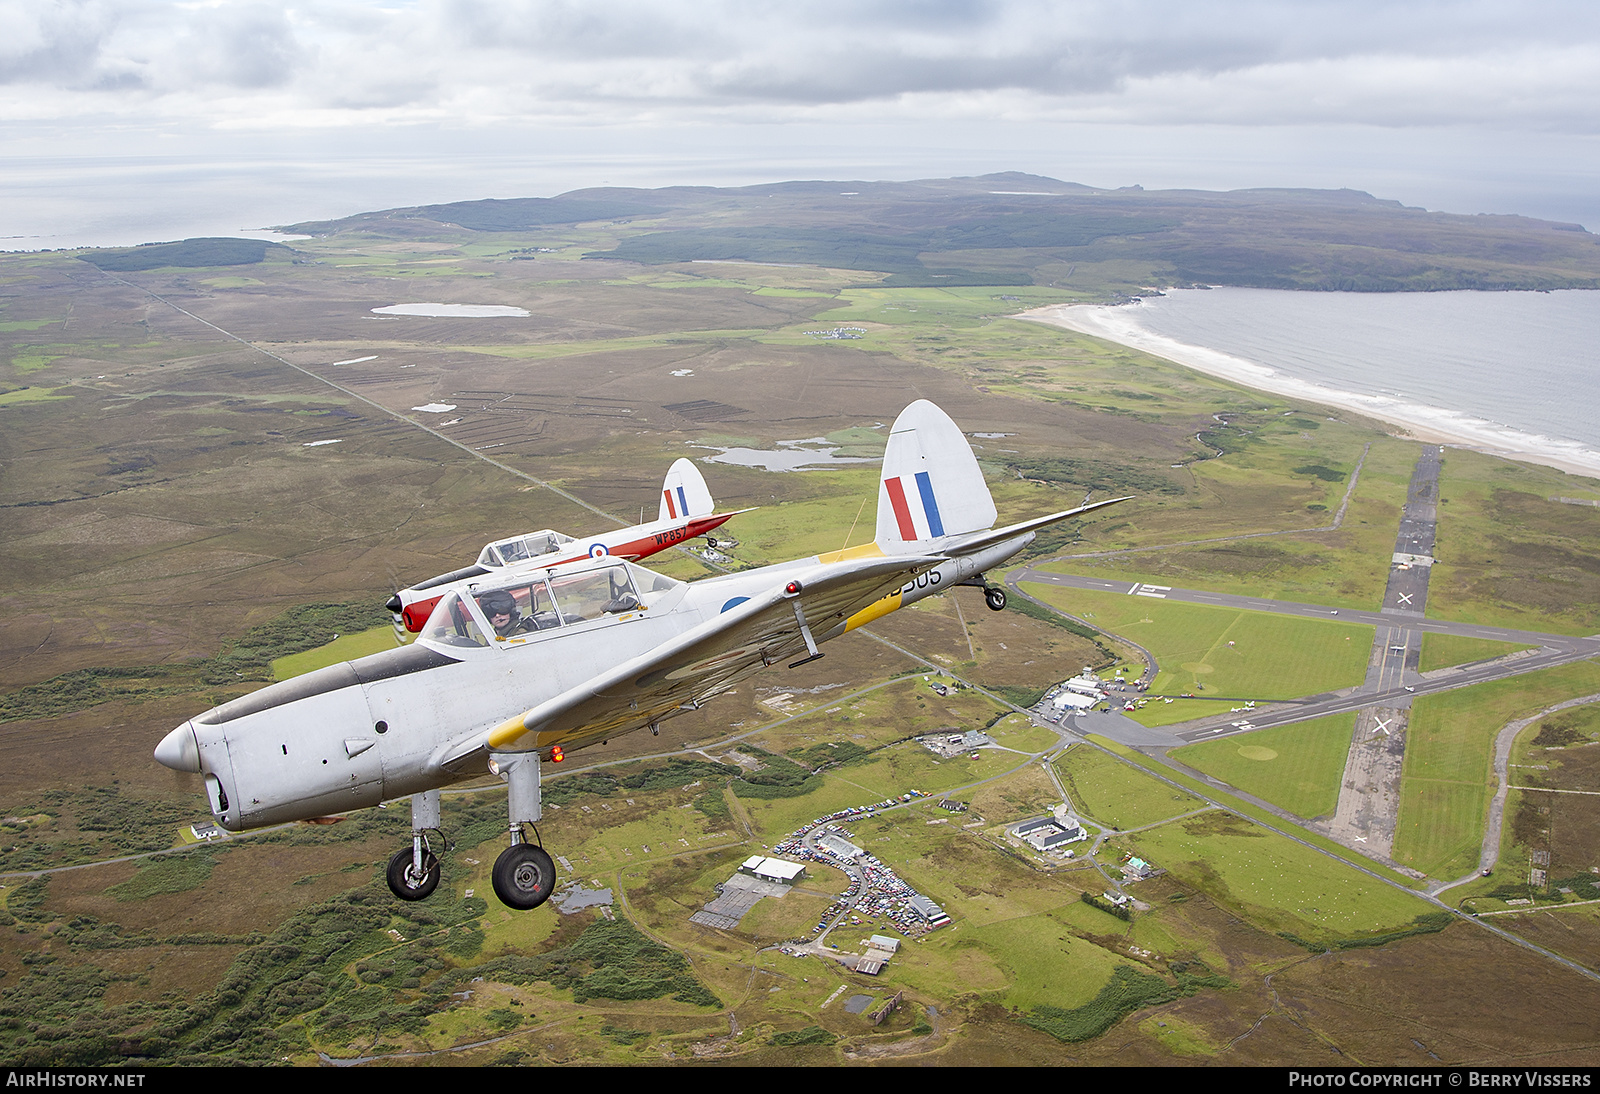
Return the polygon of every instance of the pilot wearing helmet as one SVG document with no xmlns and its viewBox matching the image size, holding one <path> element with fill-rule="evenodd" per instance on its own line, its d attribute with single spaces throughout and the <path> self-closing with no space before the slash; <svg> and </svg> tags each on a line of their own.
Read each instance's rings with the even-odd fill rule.
<svg viewBox="0 0 1600 1094">
<path fill-rule="evenodd" d="M 515 599 L 508 591 L 496 590 L 487 593 L 478 598 L 479 605 L 499 638 L 537 628 L 531 624 L 532 620 L 522 619 Z"/>
</svg>

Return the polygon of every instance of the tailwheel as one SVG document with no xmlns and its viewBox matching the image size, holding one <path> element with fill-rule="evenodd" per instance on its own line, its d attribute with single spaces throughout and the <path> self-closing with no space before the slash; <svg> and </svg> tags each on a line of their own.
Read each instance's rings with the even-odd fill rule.
<svg viewBox="0 0 1600 1094">
<path fill-rule="evenodd" d="M 433 893 L 440 880 L 441 868 L 437 857 L 430 851 L 424 851 L 421 857 L 421 870 L 417 868 L 414 848 L 401 849 L 390 861 L 386 877 L 389 888 L 398 898 L 408 901 L 420 901 Z"/>
<path fill-rule="evenodd" d="M 1007 600 L 1005 592 L 1001 587 L 988 587 L 984 593 L 987 606 L 990 610 L 998 612 L 1004 610 Z"/>
<path fill-rule="evenodd" d="M 492 872 L 493 889 L 500 900 L 510 907 L 524 910 L 536 908 L 548 899 L 554 888 L 556 875 L 553 859 L 542 847 L 532 844 L 518 843 L 506 849 L 497 859 Z"/>
</svg>

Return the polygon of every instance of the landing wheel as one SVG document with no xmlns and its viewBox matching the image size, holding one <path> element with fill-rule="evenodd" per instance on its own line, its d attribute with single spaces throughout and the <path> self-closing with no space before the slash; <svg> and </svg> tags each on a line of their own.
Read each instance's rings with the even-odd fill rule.
<svg viewBox="0 0 1600 1094">
<path fill-rule="evenodd" d="M 998 612 L 1004 610 L 1006 603 L 1006 595 L 1003 589 L 998 587 L 991 587 L 985 590 L 985 598 L 987 606 L 990 610 Z"/>
<path fill-rule="evenodd" d="M 508 848 L 498 858 L 492 871 L 492 883 L 496 894 L 503 903 L 511 907 L 525 910 L 538 907 L 546 901 L 553 891 L 556 876 L 553 860 L 543 848 L 533 844 L 518 844 Z"/>
<path fill-rule="evenodd" d="M 394 895 L 405 901 L 418 901 L 426 898 L 434 892 L 440 880 L 441 868 L 438 859 L 429 850 L 423 853 L 423 869 L 420 876 L 415 869 L 413 859 L 413 849 L 408 847 L 401 850 L 391 859 L 387 871 L 387 883 Z"/>
</svg>

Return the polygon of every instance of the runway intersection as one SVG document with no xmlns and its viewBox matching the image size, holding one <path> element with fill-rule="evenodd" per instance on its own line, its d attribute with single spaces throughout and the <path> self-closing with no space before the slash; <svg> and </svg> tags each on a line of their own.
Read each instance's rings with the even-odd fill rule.
<svg viewBox="0 0 1600 1094">
<path fill-rule="evenodd" d="M 1391 859 L 1408 720 L 1413 698 L 1532 672 L 1600 655 L 1600 636 L 1576 637 L 1425 618 L 1436 530 L 1440 448 L 1426 445 L 1413 471 L 1397 534 L 1382 602 L 1378 610 L 1351 609 L 1048 571 L 1032 565 L 1010 573 L 1005 582 L 1019 595 L 1028 595 L 1021 585 L 1033 583 L 1206 606 L 1373 626 L 1374 640 L 1365 678 L 1358 686 L 1286 700 L 1261 701 L 1258 696 L 1203 696 L 1219 705 L 1219 714 L 1161 727 L 1146 727 L 1120 713 L 1069 714 L 1062 726 L 1080 734 L 1096 733 L 1176 765 L 1165 753 L 1173 747 L 1357 711 L 1336 813 L 1308 825 L 1367 855 L 1400 869 Z M 1422 636 L 1429 632 L 1533 647 L 1496 658 L 1422 673 L 1420 667 Z M 1152 653 L 1137 646 L 1147 661 L 1145 679 L 1154 681 L 1160 667 Z M 1243 715 L 1237 707 L 1252 699 L 1259 704 Z"/>
</svg>

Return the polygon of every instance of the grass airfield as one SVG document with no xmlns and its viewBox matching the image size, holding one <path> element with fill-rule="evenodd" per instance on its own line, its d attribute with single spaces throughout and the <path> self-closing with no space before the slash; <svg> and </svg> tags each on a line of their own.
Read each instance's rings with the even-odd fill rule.
<svg viewBox="0 0 1600 1094">
<path fill-rule="evenodd" d="M 1301 817 L 1311 820 L 1334 812 L 1355 716 L 1349 713 L 1177 748 L 1170 753 L 1173 758 Z"/>
<path fill-rule="evenodd" d="M 1204 693 L 1238 701 L 1284 699 L 1330 691 L 1362 682 L 1372 645 L 1373 627 L 1364 625 L 1290 618 L 1257 612 L 1224 610 L 1203 606 L 1029 583 L 1028 592 L 1094 625 L 1128 638 L 1154 653 L 1161 670 L 1150 686 L 1150 695 L 1170 698 Z M 1177 700 L 1169 704 L 1154 702 L 1130 715 L 1146 725 L 1165 725 L 1216 712 L 1216 703 Z"/>
<path fill-rule="evenodd" d="M 380 876 L 407 833 L 403 807 L 30 880 L 22 872 L 163 851 L 202 813 L 200 788 L 152 763 L 148 750 L 172 724 L 265 682 L 383 645 L 383 627 L 241 670 L 219 668 L 241 637 L 301 604 L 381 601 L 393 586 L 465 564 L 487 539 L 542 526 L 578 532 L 605 522 L 541 482 L 631 523 L 676 456 L 825 436 L 864 456 L 910 398 L 934 398 L 977 440 L 1003 518 L 1024 519 L 1112 489 L 1139 498 L 1041 541 L 1035 557 L 1131 550 L 1061 568 L 1341 606 L 1376 606 L 1416 445 L 1107 344 L 1007 317 L 1028 307 L 1096 296 L 1091 288 L 882 288 L 857 271 L 702 262 L 649 266 L 582 259 L 649 226 L 596 224 L 501 235 L 412 223 L 400 238 L 354 233 L 301 242 L 297 261 L 107 276 L 66 255 L 0 255 L 0 506 L 5 558 L 0 658 L 5 946 L 0 948 L 0 1043 L 8 1063 L 378 1058 L 397 1063 L 922 1062 L 1322 1062 L 1332 1045 L 1354 1062 L 1594 1062 L 1596 984 L 1463 923 L 1408 934 L 1435 906 L 1200 796 L 1116 755 L 1007 718 L 1008 705 L 1106 657 L 1087 639 L 960 591 L 883 619 L 828 648 L 823 662 L 756 678 L 708 709 L 573 757 L 563 780 L 751 749 L 791 758 L 848 742 L 864 750 L 794 797 L 749 798 L 709 777 L 663 788 L 572 794 L 540 827 L 584 887 L 612 889 L 611 911 L 509 913 L 489 894 L 488 871 L 503 842 L 503 790 L 475 787 L 446 798 L 446 824 L 457 843 L 435 901 L 399 906 Z M 1588 510 L 1544 499 L 1600 496 L 1593 482 L 1451 450 L 1445 463 L 1434 611 L 1441 617 L 1581 634 L 1597 629 L 1589 583 L 1600 540 Z M 815 817 L 914 790 L 971 802 L 965 815 L 923 801 L 848 826 L 865 847 L 952 914 L 953 925 L 909 943 L 877 980 L 772 947 L 807 934 L 847 881 L 826 867 L 726 932 L 688 922 L 739 863 Z M 1164 688 L 1268 698 L 1332 689 L 1361 678 L 1372 629 L 1045 588 L 1038 595 L 1161 653 Z M 1443 877 L 1473 856 L 1490 785 L 1488 743 L 1504 721 L 1600 688 L 1590 664 L 1419 702 L 1404 774 L 1400 852 L 1407 863 Z M 871 539 L 873 469 L 850 464 L 793 474 L 702 464 L 719 506 L 762 508 L 729 524 L 739 564 L 756 565 Z M 1309 820 L 1338 795 L 1340 718 L 1197 746 L 1184 762 Z M 1093 858 L 1107 871 L 1135 852 L 1167 872 L 1130 887 L 1140 906 L 1127 922 L 1081 901 L 1109 884 L 1089 862 L 1047 863 L 1014 846 L 1003 829 L 1058 802 L 1057 779 L 1104 842 Z M 1541 815 L 1535 791 L 1512 791 L 1504 858 L 1548 850 L 1562 879 L 1600 863 L 1586 797 Z M 1577 907 L 1496 921 L 1594 969 L 1600 917 Z M 1532 726 L 1513 755 L 1567 789 L 1588 785 L 1584 744 Z M 420 299 L 515 304 L 528 321 L 376 317 L 371 308 Z M 941 760 L 906 738 L 991 724 L 1000 748 Z M 843 1006 L 857 992 L 881 1002 L 899 990 L 908 1005 L 877 1028 Z M 1451 895 L 1495 912 L 1513 908 L 1494 877 Z M 1431 643 L 1429 667 L 1496 656 L 1494 648 Z M 247 339 L 310 376 L 192 321 L 163 299 Z M 1151 726 L 1195 716 L 1182 701 L 1145 708 Z M 1152 552 L 1151 547 L 1260 531 L 1273 537 Z M 1363 468 L 1343 524 L 1327 529 L 1357 461 Z M 1109 988 L 1140 983 L 1142 1005 L 1119 1011 Z M 682 554 L 661 557 L 675 577 L 711 572 Z M 858 325 L 859 340 L 821 340 L 806 331 Z M 1492 969 L 1501 993 L 1489 1001 L 1470 970 Z M 884 924 L 833 933 L 846 949 Z M 978 684 L 937 697 L 929 682 Z M 1576 713 L 1565 734 L 1597 735 Z"/>
</svg>

